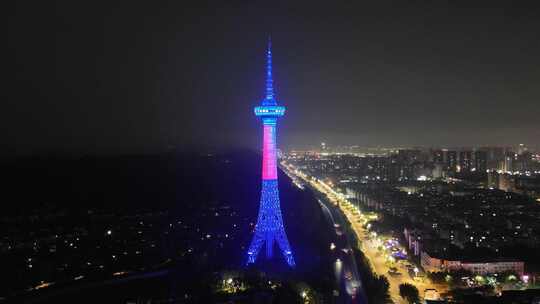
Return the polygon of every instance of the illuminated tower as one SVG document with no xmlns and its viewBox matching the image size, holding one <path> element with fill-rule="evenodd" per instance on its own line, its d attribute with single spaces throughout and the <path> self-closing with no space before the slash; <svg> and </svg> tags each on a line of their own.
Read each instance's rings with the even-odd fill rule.
<svg viewBox="0 0 540 304">
<path fill-rule="evenodd" d="M 254 108 L 255 116 L 262 118 L 263 128 L 263 152 L 262 175 L 262 186 L 259 212 L 254 237 L 248 249 L 248 257 L 247 264 L 254 263 L 261 248 L 265 245 L 267 258 L 271 258 L 273 254 L 274 243 L 277 243 L 289 266 L 294 267 L 295 263 L 292 253 L 284 228 L 280 205 L 277 175 L 276 132 L 277 119 L 285 114 L 285 107 L 276 105 L 278 104 L 274 97 L 272 71 L 272 64 L 271 43 L 269 39 L 267 54 L 266 95 L 261 105 Z"/>
</svg>

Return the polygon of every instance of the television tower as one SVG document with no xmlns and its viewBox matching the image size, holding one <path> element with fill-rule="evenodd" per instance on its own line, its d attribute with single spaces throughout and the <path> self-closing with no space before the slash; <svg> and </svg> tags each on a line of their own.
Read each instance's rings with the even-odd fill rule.
<svg viewBox="0 0 540 304">
<path fill-rule="evenodd" d="M 254 237 L 249 247 L 247 264 L 254 263 L 261 248 L 265 244 L 266 252 L 266 258 L 269 259 L 273 256 L 274 241 L 277 244 L 289 266 L 294 267 L 295 263 L 287 237 L 285 233 L 280 204 L 277 175 L 276 132 L 277 119 L 285 114 L 285 107 L 277 105 L 275 98 L 273 87 L 271 42 L 269 38 L 267 54 L 266 79 L 266 95 L 261 105 L 254 108 L 255 116 L 262 118 L 263 128 L 263 151 L 262 174 L 262 185 L 259 212 Z"/>
</svg>

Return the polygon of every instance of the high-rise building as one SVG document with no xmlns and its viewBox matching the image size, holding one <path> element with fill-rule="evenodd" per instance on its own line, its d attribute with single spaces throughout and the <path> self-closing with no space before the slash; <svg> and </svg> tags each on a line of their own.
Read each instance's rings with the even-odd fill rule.
<svg viewBox="0 0 540 304">
<path fill-rule="evenodd" d="M 518 154 L 520 155 L 528 151 L 528 148 L 523 144 L 519 144 L 517 151 Z"/>
<path fill-rule="evenodd" d="M 514 167 L 513 164 L 514 157 L 515 157 L 513 153 L 508 153 L 508 151 L 504 157 L 504 159 L 499 162 L 499 166 L 498 170 L 500 171 L 507 172 L 513 172 Z"/>
<path fill-rule="evenodd" d="M 504 159 L 505 151 L 506 149 L 503 147 L 482 147 L 477 150 L 482 151 L 486 152 L 486 158 L 487 160 L 486 165 L 487 169 L 493 170 L 497 170 L 499 167 L 499 162 Z"/>
<path fill-rule="evenodd" d="M 459 156 L 459 167 L 461 172 L 466 172 L 471 171 L 472 167 L 472 152 L 470 151 L 460 151 Z"/>
<path fill-rule="evenodd" d="M 524 173 L 532 170 L 532 165 L 531 167 L 532 161 L 532 153 L 526 150 L 524 150 L 524 151 L 517 155 L 514 160 L 515 160 L 514 170 L 517 171 Z"/>
<path fill-rule="evenodd" d="M 442 150 L 433 150 L 432 152 L 432 156 L 433 162 L 438 163 L 443 163 L 444 161 L 444 154 Z"/>
<path fill-rule="evenodd" d="M 441 163 L 435 163 L 432 170 L 432 174 L 431 174 L 434 179 L 436 179 L 445 177 L 444 172 L 445 172 L 443 166 L 445 165 Z"/>
<path fill-rule="evenodd" d="M 421 152 L 420 150 L 412 149 L 400 149 L 399 151 L 398 149 L 397 159 L 399 163 L 406 164 L 411 164 L 419 160 L 419 159 Z"/>
<path fill-rule="evenodd" d="M 265 245 L 266 251 L 266 258 L 272 258 L 274 245 L 276 242 L 288 265 L 294 267 L 295 263 L 291 249 L 285 232 L 284 227 L 280 204 L 277 175 L 276 134 L 277 119 L 281 117 L 285 114 L 285 107 L 278 106 L 274 94 L 272 72 L 272 59 L 271 44 L 269 40 L 267 54 L 266 95 L 262 102 L 261 106 L 255 107 L 254 111 L 256 116 L 262 118 L 263 128 L 263 146 L 262 185 L 259 212 L 256 226 L 254 236 L 247 252 L 247 264 L 255 263 L 259 252 L 263 245 Z"/>
<path fill-rule="evenodd" d="M 457 158 L 457 152 L 455 151 L 445 151 L 446 153 L 446 158 L 447 170 L 452 171 L 456 171 L 457 165 L 458 165 Z"/>
<path fill-rule="evenodd" d="M 487 153 L 486 151 L 478 150 L 474 152 L 474 167 L 475 171 L 480 172 L 486 172 L 487 168 Z"/>
</svg>

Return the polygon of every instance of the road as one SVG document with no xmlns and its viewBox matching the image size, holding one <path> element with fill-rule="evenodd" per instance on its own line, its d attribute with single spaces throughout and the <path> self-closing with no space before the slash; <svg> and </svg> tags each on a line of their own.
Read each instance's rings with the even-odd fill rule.
<svg viewBox="0 0 540 304">
<path fill-rule="evenodd" d="M 445 286 L 437 285 L 433 284 L 426 279 L 422 281 L 416 280 L 409 274 L 409 271 L 403 263 L 395 263 L 393 264 L 401 275 L 389 275 L 390 266 L 388 265 L 384 256 L 377 248 L 380 244 L 374 239 L 370 239 L 368 236 L 368 232 L 359 222 L 358 224 L 359 215 L 351 212 L 349 208 L 342 208 L 342 210 L 351 223 L 359 238 L 359 244 L 361 249 L 369 260 L 375 272 L 380 275 L 384 274 L 387 278 L 390 284 L 390 288 L 389 292 L 392 300 L 395 303 L 404 304 L 409 303 L 399 296 L 399 284 L 408 283 L 416 286 L 422 297 L 425 289 L 437 289 L 439 292 L 447 290 Z"/>
<path fill-rule="evenodd" d="M 339 286 L 339 295 L 336 296 L 335 303 L 352 304 L 366 304 L 367 301 L 361 280 L 353 253 L 350 245 L 354 245 L 354 241 L 350 239 L 348 234 L 343 231 L 346 219 L 338 209 L 332 207 L 332 202 L 324 195 L 309 185 L 309 188 L 313 190 L 323 213 L 328 222 L 332 225 L 335 233 L 335 237 L 329 247 L 335 260 L 333 264 L 335 277 L 336 286 Z M 291 178 L 294 184 L 303 190 L 306 186 L 295 176 L 290 173 L 292 172 L 285 171 Z"/>
<path fill-rule="evenodd" d="M 394 263 L 393 266 L 397 268 L 399 275 L 389 275 L 390 266 L 386 261 L 384 255 L 376 248 L 380 246 L 377 240 L 370 237 L 369 233 L 359 222 L 361 215 L 360 211 L 344 198 L 336 192 L 328 185 L 318 180 L 313 180 L 291 165 L 283 164 L 283 168 L 290 174 L 300 179 L 320 193 L 327 197 L 331 210 L 341 210 L 341 212 L 351 224 L 359 242 L 358 246 L 367 257 L 374 271 L 379 275 L 385 275 L 390 283 L 389 294 L 392 301 L 397 304 L 408 304 L 399 294 L 399 284 L 408 283 L 415 285 L 418 289 L 421 297 L 425 289 L 435 289 L 441 292 L 447 291 L 447 287 L 443 285 L 437 285 L 430 282 L 426 279 L 423 281 L 415 280 L 413 276 L 409 275 L 408 269 L 402 263 Z"/>
</svg>

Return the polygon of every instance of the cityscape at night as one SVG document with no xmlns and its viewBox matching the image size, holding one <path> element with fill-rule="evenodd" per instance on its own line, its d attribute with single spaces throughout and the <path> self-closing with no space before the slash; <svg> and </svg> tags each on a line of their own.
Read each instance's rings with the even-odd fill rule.
<svg viewBox="0 0 540 304">
<path fill-rule="evenodd" d="M 176 303 L 427 304 L 540 304 L 540 7 L 524 2 L 435 1 L 279 2 L 216 1 L 138 2 L 17 1 L 7 5 L 4 107 L 0 112 L 2 184 L 0 222 L 0 303 L 108 303 L 129 304 Z"/>
</svg>

